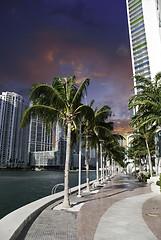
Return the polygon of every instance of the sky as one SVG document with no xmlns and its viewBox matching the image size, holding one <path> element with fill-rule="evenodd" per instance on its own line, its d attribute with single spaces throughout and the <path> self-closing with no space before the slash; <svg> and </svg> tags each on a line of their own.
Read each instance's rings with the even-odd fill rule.
<svg viewBox="0 0 161 240">
<path fill-rule="evenodd" d="M 2 91 L 12 91 L 18 93 L 28 100 L 29 90 L 34 83 L 52 83 L 53 77 L 69 77 L 74 74 L 79 83 L 86 78 L 90 78 L 90 85 L 88 89 L 87 102 L 89 104 L 93 98 L 95 101 L 95 107 L 99 108 L 106 104 L 110 106 L 113 114 L 112 118 L 115 123 L 115 131 L 124 135 L 131 130 L 128 123 L 131 115 L 127 108 L 127 104 L 128 100 L 132 94 L 133 83 L 127 20 L 125 0 L 4 0 L 0 0 L 0 27 L 1 31 L 0 38 L 0 95 Z"/>
</svg>

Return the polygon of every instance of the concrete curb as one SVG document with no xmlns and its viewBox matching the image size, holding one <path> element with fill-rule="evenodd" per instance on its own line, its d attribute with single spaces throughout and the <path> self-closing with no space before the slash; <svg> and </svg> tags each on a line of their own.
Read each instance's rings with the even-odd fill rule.
<svg viewBox="0 0 161 240">
<path fill-rule="evenodd" d="M 161 194 L 161 191 L 160 186 L 156 185 L 156 183 L 152 183 L 151 186 L 151 190 L 157 194 Z"/>
<path fill-rule="evenodd" d="M 22 230 L 27 224 L 28 222 L 45 208 L 51 204 L 59 200 L 63 199 L 64 193 L 64 191 L 45 197 L 33 202 L 26 205 L 12 212 L 4 217 L 0 220 L 0 239 L 3 240 L 15 240 L 18 236 Z M 78 186 L 71 188 L 71 193 L 74 193 L 78 191 Z M 86 187 L 86 183 L 81 185 L 81 189 L 83 189 Z M 91 186 L 96 180 L 89 182 Z"/>
</svg>

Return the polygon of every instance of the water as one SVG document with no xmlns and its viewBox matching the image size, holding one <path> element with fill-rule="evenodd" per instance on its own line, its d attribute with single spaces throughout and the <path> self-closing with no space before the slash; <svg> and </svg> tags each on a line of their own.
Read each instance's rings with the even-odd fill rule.
<svg viewBox="0 0 161 240">
<path fill-rule="evenodd" d="M 23 206 L 31 202 L 39 199 L 46 196 L 50 195 L 52 190 L 53 186 L 59 183 L 64 183 L 64 171 L 42 171 L 38 172 L 34 171 L 21 171 L 13 170 L 11 171 L 0 171 L 0 218 L 4 217 L 7 214 L 18 208 Z M 72 187 L 78 185 L 78 172 L 70 172 L 69 179 L 69 186 Z M 90 171 L 90 180 L 94 180 L 96 177 L 95 171 Z M 82 173 L 82 183 L 86 183 L 86 174 L 84 170 Z M 56 192 L 63 190 L 63 187 L 59 186 Z"/>
</svg>

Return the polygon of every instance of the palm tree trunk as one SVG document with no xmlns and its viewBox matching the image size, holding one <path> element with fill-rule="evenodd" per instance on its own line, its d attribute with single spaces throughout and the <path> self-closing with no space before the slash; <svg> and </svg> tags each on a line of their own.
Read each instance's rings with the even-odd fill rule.
<svg viewBox="0 0 161 240">
<path fill-rule="evenodd" d="M 64 197 L 63 206 L 64 208 L 68 208 L 72 206 L 70 206 L 69 197 L 69 169 L 70 153 L 71 137 L 71 122 L 68 122 L 67 127 L 67 137 L 66 152 L 65 170 L 64 181 Z"/>
<path fill-rule="evenodd" d="M 88 193 L 90 191 L 89 184 L 89 144 L 88 135 L 86 135 L 86 175 L 87 189 L 86 189 Z"/>
<path fill-rule="evenodd" d="M 96 148 L 97 146 L 97 150 L 96 163 L 96 170 L 97 178 L 97 182 L 99 182 L 99 145 L 97 142 Z"/>
<path fill-rule="evenodd" d="M 145 138 L 146 145 L 148 154 L 148 158 L 150 171 L 151 176 L 152 178 L 152 167 L 151 156 L 149 148 L 149 144 L 148 143 L 147 138 Z"/>
</svg>

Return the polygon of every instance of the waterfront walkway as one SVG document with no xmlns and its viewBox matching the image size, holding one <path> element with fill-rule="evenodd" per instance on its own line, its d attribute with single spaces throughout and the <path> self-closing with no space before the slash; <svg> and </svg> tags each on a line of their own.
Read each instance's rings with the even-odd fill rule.
<svg viewBox="0 0 161 240">
<path fill-rule="evenodd" d="M 141 183 L 130 176 L 123 175 L 114 178 L 112 181 L 106 183 L 103 187 L 92 190 L 91 193 L 83 192 L 80 199 L 76 195 L 72 195 L 70 200 L 73 205 L 73 207 L 68 210 L 62 208 L 60 202 L 55 203 L 44 210 L 29 224 L 26 227 L 22 232 L 18 239 L 19 240 L 25 239 L 26 240 L 101 240 L 123 240 L 127 239 L 130 240 L 148 240 L 161 239 L 161 195 L 157 195 L 150 190 L 150 186 L 147 184 Z"/>
</svg>

